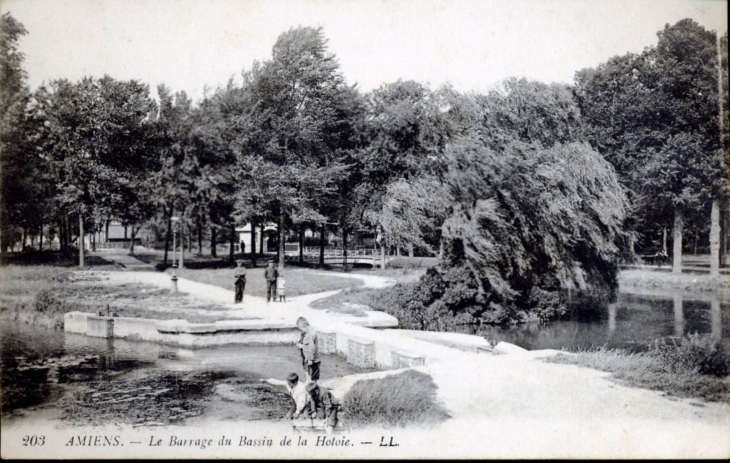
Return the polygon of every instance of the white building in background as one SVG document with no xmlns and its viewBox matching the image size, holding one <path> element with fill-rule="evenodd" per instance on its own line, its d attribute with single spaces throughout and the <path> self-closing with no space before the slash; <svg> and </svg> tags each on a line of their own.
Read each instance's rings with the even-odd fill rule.
<svg viewBox="0 0 730 463">
<path fill-rule="evenodd" d="M 276 248 L 268 249 L 268 244 L 272 235 L 276 237 L 277 229 L 276 225 L 272 223 L 269 223 L 264 226 L 263 251 L 260 249 L 261 237 L 261 227 L 257 226 L 255 231 L 256 241 L 256 252 L 276 252 Z M 251 223 L 248 223 L 243 226 L 236 227 L 235 231 L 238 235 L 238 242 L 236 246 L 239 252 L 247 253 L 251 251 L 252 231 L 252 227 Z"/>
</svg>

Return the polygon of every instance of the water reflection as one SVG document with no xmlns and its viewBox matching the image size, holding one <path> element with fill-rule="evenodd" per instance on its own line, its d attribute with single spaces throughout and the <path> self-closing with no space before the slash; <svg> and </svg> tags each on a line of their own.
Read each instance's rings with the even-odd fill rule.
<svg viewBox="0 0 730 463">
<path fill-rule="evenodd" d="M 66 385 L 87 386 L 91 383 L 113 381 L 121 384 L 160 374 L 200 372 L 234 378 L 256 384 L 261 377 L 285 378 L 290 372 L 302 372 L 300 352 L 293 346 L 284 345 L 264 346 L 229 346 L 194 350 L 145 342 L 128 341 L 121 339 L 105 339 L 42 329 L 28 325 L 2 324 L 0 328 L 0 390 L 2 394 L 2 411 L 6 412 L 61 398 Z M 349 364 L 342 358 L 329 355 L 323 357 L 321 374 L 323 379 L 367 371 Z"/>
<path fill-rule="evenodd" d="M 729 337 L 730 305 L 728 301 L 712 296 L 703 297 L 680 295 L 641 295 L 624 293 L 619 295 L 617 302 L 600 307 L 579 307 L 564 319 L 544 325 L 532 324 L 509 327 L 493 327 L 465 328 L 465 332 L 482 335 L 491 341 L 504 341 L 513 343 L 528 349 L 558 349 L 577 350 L 603 346 L 610 348 L 622 348 L 636 351 L 645 350 L 647 345 L 655 339 L 696 333 L 720 339 Z"/>
</svg>

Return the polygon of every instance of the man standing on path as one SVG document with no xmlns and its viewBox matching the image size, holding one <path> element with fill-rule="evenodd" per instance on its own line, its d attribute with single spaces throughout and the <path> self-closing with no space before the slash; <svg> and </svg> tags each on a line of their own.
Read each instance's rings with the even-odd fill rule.
<svg viewBox="0 0 730 463">
<path fill-rule="evenodd" d="M 269 262 L 267 267 L 265 271 L 265 276 L 267 284 L 267 302 L 270 302 L 272 296 L 276 302 L 276 282 L 279 275 L 278 270 L 274 266 L 273 262 Z"/>
<path fill-rule="evenodd" d="M 243 261 L 237 261 L 237 266 L 235 276 L 235 303 L 242 303 L 243 297 L 246 281 L 246 272 L 243 266 Z"/>
<path fill-rule="evenodd" d="M 297 346 L 300 350 L 304 369 L 307 375 L 308 381 L 318 381 L 320 374 L 320 361 L 317 337 L 317 332 L 310 326 L 308 321 L 304 317 L 299 317 L 296 323 L 298 328 L 302 333 Z"/>
<path fill-rule="evenodd" d="M 308 394 L 305 388 L 305 383 L 299 381 L 299 376 L 295 373 L 290 373 L 285 381 L 277 380 L 272 378 L 266 379 L 260 379 L 260 381 L 269 384 L 279 386 L 285 386 L 290 395 L 293 400 L 293 404 L 283 419 L 297 419 L 303 412 L 308 400 Z"/>
</svg>

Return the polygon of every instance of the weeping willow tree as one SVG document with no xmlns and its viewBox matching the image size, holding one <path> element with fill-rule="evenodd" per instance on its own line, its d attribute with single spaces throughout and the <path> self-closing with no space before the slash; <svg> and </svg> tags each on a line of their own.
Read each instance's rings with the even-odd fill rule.
<svg viewBox="0 0 730 463">
<path fill-rule="evenodd" d="M 443 255 L 439 265 L 433 268 L 413 287 L 400 286 L 380 299 L 380 303 L 400 304 L 399 318 L 402 324 L 413 328 L 444 330 L 454 323 L 500 323 L 552 318 L 561 313 L 568 298 L 581 294 L 613 297 L 617 288 L 617 263 L 629 240 L 622 227 L 629 203 L 611 165 L 581 138 L 579 115 L 566 88 L 513 80 L 505 83 L 506 90 L 489 95 L 477 104 L 481 126 L 454 139 L 446 146 L 444 166 L 439 178 L 451 203 L 451 210 L 442 227 Z M 393 296 L 399 301 L 385 301 Z"/>
</svg>

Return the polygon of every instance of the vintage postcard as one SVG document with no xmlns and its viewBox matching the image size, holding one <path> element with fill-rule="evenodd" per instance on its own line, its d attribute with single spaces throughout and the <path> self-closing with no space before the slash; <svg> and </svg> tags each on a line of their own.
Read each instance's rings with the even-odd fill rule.
<svg viewBox="0 0 730 463">
<path fill-rule="evenodd" d="M 0 0 L 0 455 L 4 459 L 299 459 L 730 458 L 730 212 L 727 0 Z"/>
</svg>

